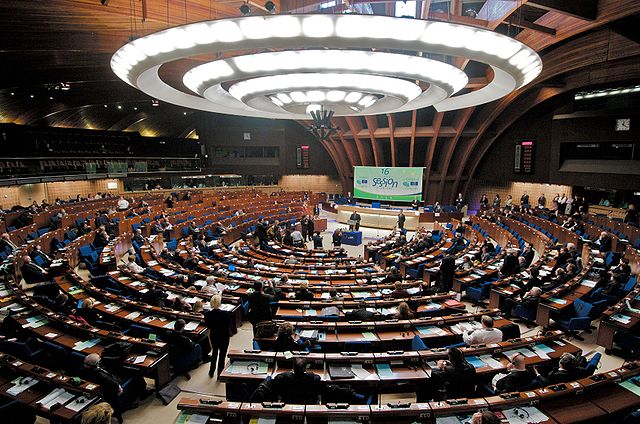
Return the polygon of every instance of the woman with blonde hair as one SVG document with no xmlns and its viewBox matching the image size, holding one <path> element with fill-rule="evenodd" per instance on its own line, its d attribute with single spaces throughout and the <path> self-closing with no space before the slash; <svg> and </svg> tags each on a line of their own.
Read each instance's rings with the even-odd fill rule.
<svg viewBox="0 0 640 424">
<path fill-rule="evenodd" d="M 91 406 L 82 414 L 81 424 L 110 424 L 112 415 L 114 411 L 110 404 L 106 402 L 102 402 Z"/>
<path fill-rule="evenodd" d="M 209 373 L 210 379 L 214 376 L 217 365 L 218 371 L 218 379 L 225 366 L 227 352 L 232 329 L 232 322 L 231 315 L 226 311 L 220 309 L 222 302 L 222 296 L 218 294 L 211 296 L 210 302 L 211 310 L 204 313 L 204 320 L 205 324 L 209 329 L 209 338 L 211 346 L 211 359 Z"/>
</svg>

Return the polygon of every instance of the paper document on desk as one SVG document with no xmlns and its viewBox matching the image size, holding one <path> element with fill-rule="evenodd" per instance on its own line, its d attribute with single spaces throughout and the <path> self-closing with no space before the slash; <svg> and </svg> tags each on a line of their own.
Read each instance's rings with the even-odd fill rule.
<svg viewBox="0 0 640 424">
<path fill-rule="evenodd" d="M 124 319 L 132 320 L 137 318 L 142 314 L 139 312 L 132 312 L 124 317 L 126 318 Z"/>
<path fill-rule="evenodd" d="M 538 409 L 534 407 L 524 406 L 516 408 L 503 410 L 503 413 L 508 420 L 509 424 L 533 424 L 540 423 L 548 421 L 549 418 Z M 523 416 L 526 418 L 521 418 Z"/>
<path fill-rule="evenodd" d="M 500 369 L 504 368 L 503 364 L 498 361 L 495 359 L 490 355 L 483 355 L 478 358 L 483 361 L 485 364 L 494 369 Z"/>
<path fill-rule="evenodd" d="M 472 419 L 471 415 L 456 415 L 458 416 L 442 417 L 436 417 L 436 424 L 466 424 L 471 423 L 471 419 Z"/>
<path fill-rule="evenodd" d="M 620 386 L 633 393 L 638 396 L 640 396 L 640 387 L 635 384 L 634 381 L 638 378 L 634 378 L 618 383 Z"/>
<path fill-rule="evenodd" d="M 381 363 L 375 365 L 378 372 L 378 375 L 383 378 L 391 378 L 395 375 L 394 374 L 391 369 L 389 364 Z"/>
<path fill-rule="evenodd" d="M 185 325 L 184 330 L 189 331 L 197 330 L 195 329 L 197 328 L 199 323 L 194 321 L 190 321 L 192 322 L 189 322 Z"/>
<path fill-rule="evenodd" d="M 435 326 L 421 326 L 416 328 L 418 330 L 420 334 L 429 335 L 435 335 L 442 336 L 447 335 L 447 332 L 443 329 L 439 327 Z"/>
<path fill-rule="evenodd" d="M 537 355 L 540 358 L 545 360 L 550 359 L 546 352 L 538 347 L 539 346 L 536 346 L 532 347 L 532 349 Z"/>
<path fill-rule="evenodd" d="M 623 324 L 629 324 L 631 320 L 631 317 L 626 315 L 618 314 L 616 314 L 611 316 L 611 319 L 615 321 L 619 322 Z"/>
<path fill-rule="evenodd" d="M 18 377 L 11 382 L 15 385 L 8 389 L 6 393 L 16 396 L 22 393 L 39 382 L 37 379 L 30 377 Z"/>
<path fill-rule="evenodd" d="M 93 403 L 93 398 L 89 399 L 83 396 L 79 396 L 78 398 L 64 406 L 66 408 L 75 412 L 79 412 Z"/>
<path fill-rule="evenodd" d="M 469 356 L 465 358 L 474 368 L 482 368 L 486 366 L 486 364 L 477 356 Z"/>
<path fill-rule="evenodd" d="M 362 335 L 365 340 L 370 341 L 377 341 L 378 339 L 378 338 L 374 333 L 370 332 L 363 332 Z"/>
<path fill-rule="evenodd" d="M 586 279 L 581 281 L 581 285 L 584 286 L 592 288 L 596 286 L 597 282 L 595 281 Z"/>
<path fill-rule="evenodd" d="M 364 369 L 362 364 L 352 364 L 351 369 L 351 370 L 355 376 L 359 379 L 364 380 L 370 377 L 371 373 Z"/>
</svg>

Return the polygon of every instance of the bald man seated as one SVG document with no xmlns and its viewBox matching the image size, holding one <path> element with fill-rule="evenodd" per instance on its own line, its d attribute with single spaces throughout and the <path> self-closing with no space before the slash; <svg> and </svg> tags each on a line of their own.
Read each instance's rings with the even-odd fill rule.
<svg viewBox="0 0 640 424">
<path fill-rule="evenodd" d="M 96 383 L 100 385 L 102 389 L 104 399 L 112 406 L 115 411 L 114 416 L 122 423 L 122 418 L 121 413 L 127 410 L 138 407 L 137 399 L 144 399 L 150 395 L 154 391 L 146 388 L 146 383 L 143 377 L 139 374 L 134 374 L 120 377 L 111 371 L 106 369 L 101 363 L 102 358 L 98 354 L 94 353 L 88 355 L 84 361 L 82 371 L 82 376 L 88 381 Z"/>
<path fill-rule="evenodd" d="M 526 390 L 531 385 L 535 377 L 533 373 L 526 369 L 525 362 L 525 358 L 523 354 L 519 353 L 512 357 L 507 369 L 509 370 L 508 374 L 504 377 L 497 380 L 495 386 L 497 394 Z"/>
</svg>

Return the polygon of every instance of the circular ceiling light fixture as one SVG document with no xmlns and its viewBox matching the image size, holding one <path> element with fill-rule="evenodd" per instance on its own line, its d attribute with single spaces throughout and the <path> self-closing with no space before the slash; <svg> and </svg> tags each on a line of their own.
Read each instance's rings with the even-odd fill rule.
<svg viewBox="0 0 640 424">
<path fill-rule="evenodd" d="M 367 15 L 320 15 L 305 14 L 252 16 L 195 23 L 172 28 L 136 39 L 119 49 L 112 57 L 111 68 L 121 79 L 156 99 L 188 108 L 236 115 L 290 119 L 306 119 L 308 108 L 326 107 L 341 116 L 398 112 L 433 106 L 439 111 L 455 110 L 494 101 L 531 82 L 542 71 L 542 61 L 535 51 L 514 39 L 485 29 L 450 23 Z M 467 73 L 455 66 L 452 57 L 484 63 L 489 69 L 490 80 L 480 89 L 463 91 L 469 80 Z M 180 81 L 168 83 L 159 76 L 163 65 L 189 58 L 201 61 L 202 55 L 225 57 L 188 68 Z"/>
</svg>

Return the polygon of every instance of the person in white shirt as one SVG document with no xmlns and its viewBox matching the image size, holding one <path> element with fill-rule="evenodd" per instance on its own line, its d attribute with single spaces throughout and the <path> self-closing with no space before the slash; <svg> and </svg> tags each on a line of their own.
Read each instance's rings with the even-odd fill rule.
<svg viewBox="0 0 640 424">
<path fill-rule="evenodd" d="M 207 276 L 206 281 L 206 285 L 202 287 L 201 291 L 203 294 L 212 295 L 216 295 L 218 294 L 218 290 L 216 287 L 216 278 L 213 276 Z"/>
<path fill-rule="evenodd" d="M 121 197 L 120 197 L 117 203 L 118 210 L 121 211 L 125 210 L 129 208 L 129 203 L 125 198 Z"/>
<path fill-rule="evenodd" d="M 134 273 L 141 274 L 146 269 L 142 267 L 135 262 L 135 257 L 131 254 L 128 259 L 127 268 L 130 271 Z"/>
<path fill-rule="evenodd" d="M 502 341 L 503 335 L 502 331 L 494 328 L 494 323 L 493 318 L 487 315 L 483 315 L 481 318 L 482 328 L 463 334 L 463 340 L 467 345 L 486 344 L 497 343 Z"/>
<path fill-rule="evenodd" d="M 302 235 L 300 231 L 296 229 L 291 234 L 293 245 L 297 247 L 303 247 L 304 243 L 304 241 Z"/>
</svg>

